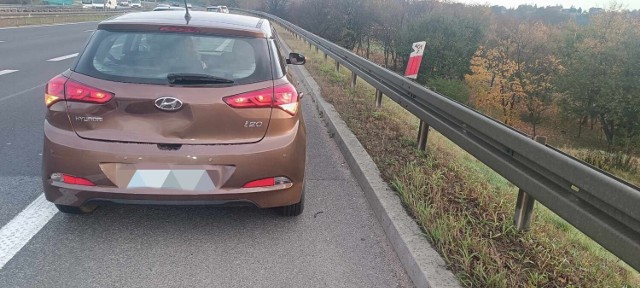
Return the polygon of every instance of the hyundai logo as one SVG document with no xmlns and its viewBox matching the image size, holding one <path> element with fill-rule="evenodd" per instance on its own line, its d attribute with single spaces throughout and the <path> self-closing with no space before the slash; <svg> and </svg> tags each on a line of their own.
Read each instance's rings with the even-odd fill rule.
<svg viewBox="0 0 640 288">
<path fill-rule="evenodd" d="M 182 101 L 176 98 L 172 97 L 161 97 L 155 100 L 155 105 L 158 109 L 166 111 L 176 111 L 182 108 L 183 104 Z"/>
</svg>

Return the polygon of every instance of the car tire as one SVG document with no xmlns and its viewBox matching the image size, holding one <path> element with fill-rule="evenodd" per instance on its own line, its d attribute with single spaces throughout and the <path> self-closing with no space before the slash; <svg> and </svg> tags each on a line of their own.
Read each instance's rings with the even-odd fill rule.
<svg viewBox="0 0 640 288">
<path fill-rule="evenodd" d="M 79 207 L 63 205 L 55 204 L 55 205 L 60 212 L 67 214 L 88 214 L 94 211 L 96 207 L 95 205 L 87 206 L 89 205 L 79 206 Z"/>
<path fill-rule="evenodd" d="M 300 215 L 303 212 L 304 208 L 304 196 L 305 194 L 303 189 L 303 192 L 301 196 L 300 202 L 294 204 L 281 207 L 279 207 L 280 210 L 280 214 L 283 216 L 291 217 Z"/>
</svg>

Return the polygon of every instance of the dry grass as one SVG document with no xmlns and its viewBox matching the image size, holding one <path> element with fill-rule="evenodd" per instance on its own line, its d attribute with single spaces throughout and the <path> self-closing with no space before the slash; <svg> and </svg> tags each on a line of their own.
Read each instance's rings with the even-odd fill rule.
<svg viewBox="0 0 640 288">
<path fill-rule="evenodd" d="M 374 107 L 374 88 L 359 80 L 356 89 L 350 89 L 348 71 L 335 72 L 333 60 L 324 61 L 322 55 L 284 32 L 282 37 L 293 49 L 306 54 L 308 61 L 307 68 L 321 87 L 325 99 L 333 104 L 379 167 L 383 177 L 401 197 L 407 209 L 421 226 L 434 247 L 438 250 L 463 285 L 470 287 L 640 287 L 640 278 L 637 273 L 619 262 L 616 258 L 544 207 L 537 204 L 531 232 L 517 232 L 512 224 L 512 219 L 517 189 L 503 178 L 433 130 L 429 134 L 429 154 L 415 149 L 418 120 L 387 98 L 380 110 Z"/>
</svg>

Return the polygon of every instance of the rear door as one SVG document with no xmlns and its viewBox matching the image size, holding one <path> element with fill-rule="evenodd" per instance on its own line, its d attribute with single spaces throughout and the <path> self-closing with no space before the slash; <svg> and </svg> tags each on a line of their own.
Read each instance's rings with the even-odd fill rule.
<svg viewBox="0 0 640 288">
<path fill-rule="evenodd" d="M 270 119 L 272 107 L 256 108 L 232 108 L 224 102 L 225 97 L 259 91 L 267 96 L 273 93 L 273 79 L 271 69 L 270 52 L 265 38 L 236 38 L 228 36 L 201 35 L 184 33 L 107 31 L 98 30 L 79 60 L 71 79 L 81 85 L 113 95 L 113 99 L 103 105 L 67 100 L 67 110 L 74 129 L 80 137 L 98 140 L 147 143 L 196 144 L 233 144 L 257 142 L 264 138 Z M 167 76 L 172 74 L 185 75 L 205 75 L 233 81 L 233 83 L 169 83 Z"/>
</svg>

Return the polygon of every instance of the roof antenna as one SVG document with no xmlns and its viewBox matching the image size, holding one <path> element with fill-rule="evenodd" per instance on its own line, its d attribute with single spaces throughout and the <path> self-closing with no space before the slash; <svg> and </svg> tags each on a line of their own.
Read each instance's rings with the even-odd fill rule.
<svg viewBox="0 0 640 288">
<path fill-rule="evenodd" d="M 187 23 L 188 26 L 190 19 L 191 21 L 191 16 L 189 12 L 189 8 L 187 2 L 187 0 L 184 0 L 185 8 L 186 12 L 184 17 Z"/>
</svg>

